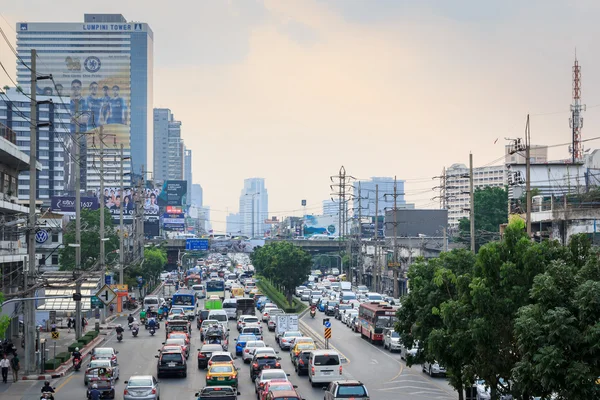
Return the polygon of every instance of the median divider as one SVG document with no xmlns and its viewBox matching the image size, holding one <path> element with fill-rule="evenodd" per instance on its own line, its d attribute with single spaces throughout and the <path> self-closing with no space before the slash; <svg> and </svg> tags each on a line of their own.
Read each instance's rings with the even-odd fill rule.
<svg viewBox="0 0 600 400">
<path fill-rule="evenodd" d="M 264 278 L 260 278 L 256 283 L 263 293 L 281 309 L 286 313 L 300 313 L 306 309 L 306 305 L 304 304 L 294 297 L 293 298 L 293 307 L 290 306 L 284 294 L 283 294 L 277 289 L 267 280 Z"/>
</svg>

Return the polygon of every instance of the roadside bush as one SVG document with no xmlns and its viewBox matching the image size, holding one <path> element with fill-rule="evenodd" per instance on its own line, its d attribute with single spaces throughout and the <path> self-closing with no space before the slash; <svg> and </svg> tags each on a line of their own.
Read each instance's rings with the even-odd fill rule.
<svg viewBox="0 0 600 400">
<path fill-rule="evenodd" d="M 268 280 L 263 278 L 264 279 L 257 280 L 257 285 L 267 297 L 277 305 L 281 309 L 286 313 L 299 313 L 303 311 L 306 307 L 304 304 L 296 299 L 293 299 L 293 307 L 290 307 L 288 302 L 283 293 L 277 290 Z"/>
<path fill-rule="evenodd" d="M 68 352 L 71 353 L 75 351 L 75 348 L 80 347 L 80 343 L 79 342 L 75 342 L 68 346 Z"/>
<path fill-rule="evenodd" d="M 50 370 L 54 370 L 63 363 L 60 360 L 56 359 L 49 359 L 51 360 L 47 360 L 44 364 L 44 367 L 46 371 Z"/>
<path fill-rule="evenodd" d="M 67 352 L 62 352 L 58 354 L 57 354 L 55 358 L 63 363 L 71 358 L 71 353 Z"/>
</svg>

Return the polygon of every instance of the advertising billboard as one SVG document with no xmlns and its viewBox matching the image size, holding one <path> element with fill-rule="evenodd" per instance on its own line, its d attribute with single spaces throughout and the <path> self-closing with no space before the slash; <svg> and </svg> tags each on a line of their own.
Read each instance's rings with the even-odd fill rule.
<svg viewBox="0 0 600 400">
<path fill-rule="evenodd" d="M 137 195 L 133 189 L 125 189 L 122 195 L 119 187 L 106 187 L 104 192 L 97 201 L 104 204 L 113 218 L 113 222 L 118 223 L 120 219 L 120 209 L 121 201 L 123 204 L 123 217 L 125 223 L 131 223 L 135 214 L 135 199 Z M 146 220 L 152 217 L 160 218 L 159 209 L 157 203 L 157 199 L 160 192 L 159 188 L 146 188 L 141 191 L 143 196 L 142 203 L 143 210 Z"/>
<path fill-rule="evenodd" d="M 336 216 L 327 215 L 325 216 L 305 215 L 304 218 L 303 231 L 304 229 L 304 236 L 310 236 L 318 234 L 321 235 L 337 236 L 338 232 L 339 218 Z"/>
<path fill-rule="evenodd" d="M 185 218 L 184 214 L 168 214 L 164 213 L 162 219 L 163 229 L 167 231 L 185 231 Z"/>
<path fill-rule="evenodd" d="M 158 206 L 162 207 L 171 206 L 182 206 L 186 204 L 187 181 L 181 180 L 171 180 L 169 181 L 165 181 L 161 190 L 158 196 Z"/>
<path fill-rule="evenodd" d="M 57 212 L 75 212 L 75 197 L 67 196 L 62 196 L 60 197 L 51 197 L 51 210 Z M 95 210 L 99 209 L 99 203 L 97 197 L 80 197 L 80 203 L 81 209 Z"/>
<path fill-rule="evenodd" d="M 88 154 L 88 149 L 99 146 L 98 127 L 102 126 L 106 144 L 118 146 L 122 143 L 127 152 L 130 150 L 130 94 L 131 90 L 130 55 L 120 51 L 110 52 L 76 51 L 64 50 L 66 51 L 38 52 L 38 65 L 39 73 L 53 75 L 55 85 L 51 83 L 45 87 L 45 81 L 41 81 L 42 86 L 37 88 L 39 94 L 59 95 L 73 117 L 70 121 L 61 121 L 64 125 L 68 124 L 71 135 L 63 136 L 65 151 L 74 154 L 76 127 L 87 138 L 81 142 L 81 156 Z M 74 165 L 73 157 L 65 158 L 64 174 L 66 191 L 73 193 L 75 188 Z M 85 184 L 86 171 L 82 171 L 82 183 Z"/>
</svg>

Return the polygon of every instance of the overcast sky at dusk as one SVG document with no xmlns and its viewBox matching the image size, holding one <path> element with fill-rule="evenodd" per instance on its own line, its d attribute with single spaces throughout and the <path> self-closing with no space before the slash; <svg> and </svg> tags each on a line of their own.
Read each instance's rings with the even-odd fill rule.
<svg viewBox="0 0 600 400">
<path fill-rule="evenodd" d="M 596 42 L 600 34 L 600 2 L 540 0 L 524 1 L 371 0 L 175 1 L 134 0 L 100 2 L 23 0 L 2 2 L 0 25 L 14 45 L 16 22 L 83 22 L 83 13 L 122 13 L 128 21 L 147 22 L 154 32 L 154 107 L 169 107 L 183 124 L 182 133 L 186 146 L 194 151 L 193 180 L 204 187 L 204 203 L 210 207 L 214 230 L 223 231 L 226 212 L 236 212 L 244 177 L 265 177 L 271 216 L 300 215 L 302 199 L 307 199 L 309 213 L 319 213 L 321 201 L 330 197 L 329 179 L 343 164 L 349 174 L 359 178 L 396 175 L 405 180 L 406 199 L 424 207 L 437 207 L 431 188 L 438 183 L 430 179 L 452 163 L 468 163 L 469 150 L 474 153 L 475 166 L 502 162 L 504 138 L 522 136 L 527 112 L 531 113 L 532 142 L 536 144 L 557 144 L 570 142 L 569 107 L 571 100 L 571 72 L 575 49 L 582 69 L 582 99 L 589 109 L 584 115 L 583 139 L 599 136 L 600 120 L 600 56 Z M 0 60 L 15 80 L 15 58 L 6 44 L 0 39 Z M 567 158 L 567 146 L 551 148 L 550 158 Z M 11 83 L 0 69 L 0 86 Z M 597 140 L 585 144 L 586 148 L 600 147 Z"/>
</svg>

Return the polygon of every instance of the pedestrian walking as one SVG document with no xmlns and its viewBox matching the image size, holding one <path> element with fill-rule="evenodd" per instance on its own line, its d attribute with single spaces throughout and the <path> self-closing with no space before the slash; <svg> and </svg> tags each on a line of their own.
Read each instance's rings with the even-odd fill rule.
<svg viewBox="0 0 600 400">
<path fill-rule="evenodd" d="M 7 384 L 8 372 L 8 371 L 10 367 L 10 361 L 7 357 L 7 354 L 4 354 L 2 360 L 0 360 L 0 366 L 2 377 L 3 383 Z"/>
<path fill-rule="evenodd" d="M 68 329 L 68 333 L 72 332 L 71 331 L 72 323 L 72 318 L 70 317 L 68 317 L 67 325 Z"/>
<path fill-rule="evenodd" d="M 85 332 L 85 327 L 86 329 L 87 322 L 85 318 L 86 317 L 82 317 L 81 325 L 82 327 L 82 332 Z"/>
<path fill-rule="evenodd" d="M 11 364 L 13 375 L 13 382 L 17 382 L 18 380 L 18 375 L 20 368 L 20 361 L 17 354 L 15 352 L 15 354 L 11 360 Z"/>
</svg>

